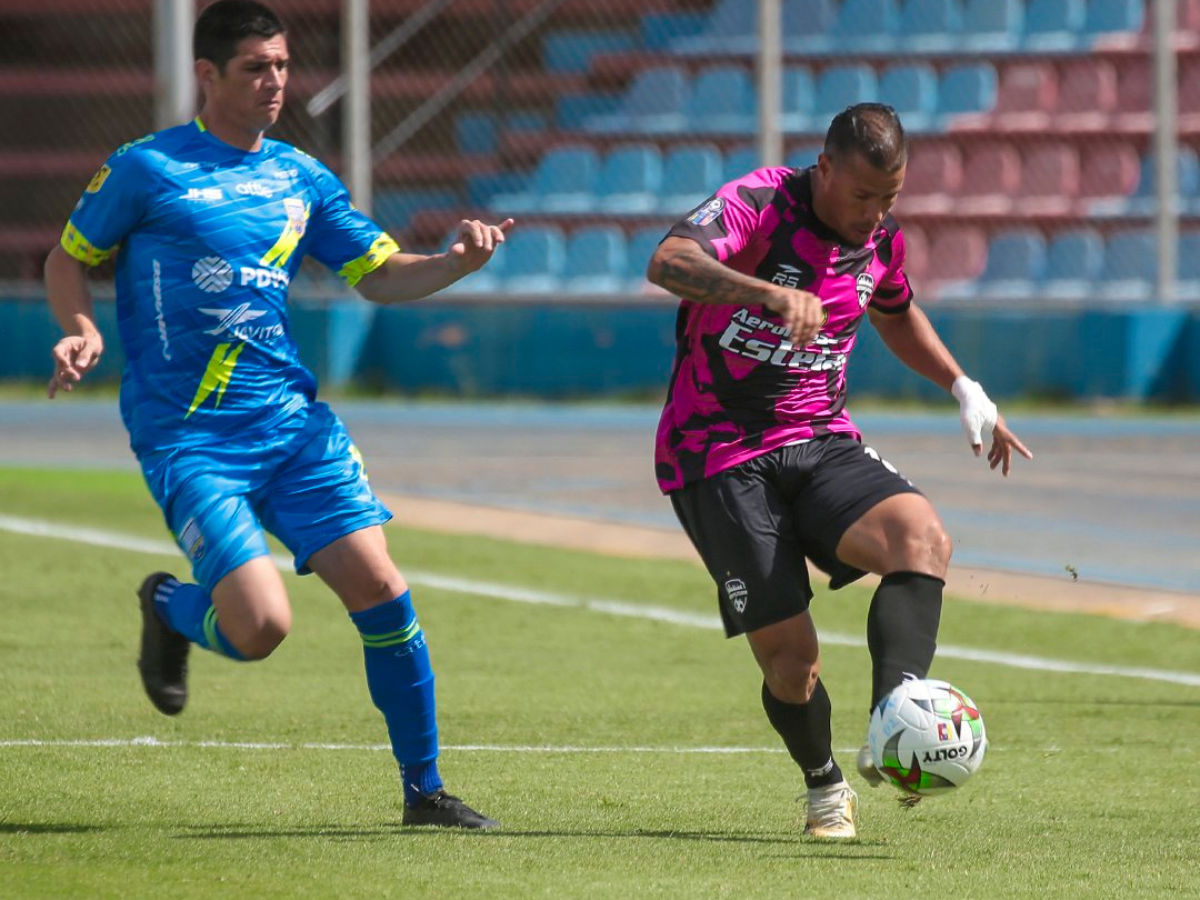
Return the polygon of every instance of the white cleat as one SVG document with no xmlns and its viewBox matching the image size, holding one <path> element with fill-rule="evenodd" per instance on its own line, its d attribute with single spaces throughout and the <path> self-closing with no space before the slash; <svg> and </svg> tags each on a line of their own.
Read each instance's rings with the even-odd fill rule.
<svg viewBox="0 0 1200 900">
<path fill-rule="evenodd" d="M 857 753 L 856 764 L 860 776 L 872 787 L 876 787 L 883 783 L 884 777 L 875 766 L 869 744 L 864 744 Z"/>
<path fill-rule="evenodd" d="M 832 786 L 810 789 L 807 796 L 808 803 L 807 818 L 804 834 L 817 838 L 830 839 L 856 838 L 857 794 L 843 781 Z"/>
</svg>

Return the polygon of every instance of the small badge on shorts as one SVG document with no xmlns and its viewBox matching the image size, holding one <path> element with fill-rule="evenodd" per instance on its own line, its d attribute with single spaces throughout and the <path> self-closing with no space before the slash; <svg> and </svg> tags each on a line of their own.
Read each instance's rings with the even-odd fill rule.
<svg viewBox="0 0 1200 900">
<path fill-rule="evenodd" d="M 742 614 L 747 606 L 748 596 L 748 590 L 743 580 L 735 578 L 726 581 L 724 586 L 727 597 L 737 613 Z"/>
<path fill-rule="evenodd" d="M 722 213 L 726 204 L 724 198 L 716 197 L 708 201 L 689 215 L 686 221 L 699 227 L 704 227 L 716 220 Z"/>
<path fill-rule="evenodd" d="M 188 520 L 181 531 L 178 540 L 179 546 L 193 563 L 204 555 L 205 548 L 204 538 L 194 518 Z"/>
</svg>

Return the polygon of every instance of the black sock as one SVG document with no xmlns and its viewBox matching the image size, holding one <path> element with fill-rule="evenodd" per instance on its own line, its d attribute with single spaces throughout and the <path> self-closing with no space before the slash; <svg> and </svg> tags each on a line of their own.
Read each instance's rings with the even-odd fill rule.
<svg viewBox="0 0 1200 900">
<path fill-rule="evenodd" d="M 830 715 L 831 709 L 830 698 L 819 678 L 809 702 L 804 704 L 787 703 L 776 698 L 770 691 L 764 681 L 762 689 L 762 703 L 771 724 L 782 738 L 791 756 L 802 769 L 807 787 L 812 788 L 835 784 L 844 780 L 840 769 L 832 757 Z"/>
<path fill-rule="evenodd" d="M 926 677 L 934 656 L 942 601 L 943 581 L 933 576 L 912 572 L 898 572 L 884 576 L 873 597 L 867 621 L 867 638 L 873 666 L 871 710 L 908 674 L 921 678 Z"/>
</svg>

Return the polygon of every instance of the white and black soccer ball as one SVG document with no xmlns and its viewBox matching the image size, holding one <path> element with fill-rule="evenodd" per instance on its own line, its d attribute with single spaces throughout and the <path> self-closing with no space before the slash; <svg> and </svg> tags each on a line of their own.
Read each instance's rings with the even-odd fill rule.
<svg viewBox="0 0 1200 900">
<path fill-rule="evenodd" d="M 945 681 L 911 678 L 898 685 L 873 711 L 868 734 L 868 741 L 874 765 L 886 780 L 904 792 L 924 796 L 936 796 L 962 786 L 978 769 L 985 755 L 987 742 L 983 719 L 977 705 L 962 691 Z"/>
</svg>

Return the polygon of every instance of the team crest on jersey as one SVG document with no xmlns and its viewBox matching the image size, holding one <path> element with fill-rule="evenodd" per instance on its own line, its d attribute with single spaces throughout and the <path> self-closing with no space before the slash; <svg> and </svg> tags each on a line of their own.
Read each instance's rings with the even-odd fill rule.
<svg viewBox="0 0 1200 900">
<path fill-rule="evenodd" d="M 704 227 L 716 220 L 723 213 L 726 203 L 723 198 L 717 197 L 708 201 L 689 215 L 686 221 L 699 227 Z"/>
<path fill-rule="evenodd" d="M 876 285 L 876 279 L 868 272 L 863 272 L 857 276 L 856 288 L 858 300 L 860 307 L 864 307 L 869 302 L 875 291 Z"/>
<path fill-rule="evenodd" d="M 307 217 L 307 208 L 303 200 L 296 198 L 285 198 L 283 201 L 291 230 L 297 238 L 303 237 L 305 233 Z"/>
<path fill-rule="evenodd" d="M 86 193 L 94 194 L 100 191 L 111 172 L 110 167 L 105 163 L 96 173 L 86 188 Z"/>
</svg>

